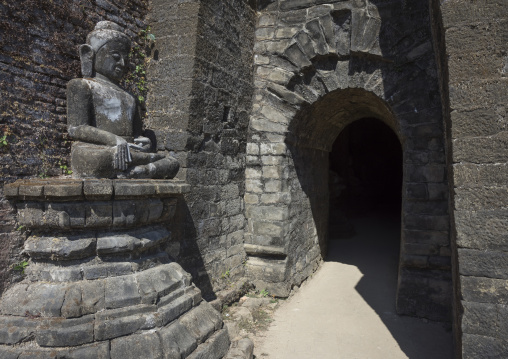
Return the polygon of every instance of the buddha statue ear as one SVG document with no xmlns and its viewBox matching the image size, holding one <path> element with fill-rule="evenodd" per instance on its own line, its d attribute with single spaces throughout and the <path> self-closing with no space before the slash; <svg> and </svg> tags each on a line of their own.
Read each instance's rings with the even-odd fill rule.
<svg viewBox="0 0 508 359">
<path fill-rule="evenodd" d="M 79 47 L 79 51 L 81 63 L 81 68 L 82 74 L 84 78 L 89 77 L 93 77 L 93 71 L 94 55 L 95 57 L 94 51 L 91 46 L 87 44 L 84 44 Z"/>
</svg>

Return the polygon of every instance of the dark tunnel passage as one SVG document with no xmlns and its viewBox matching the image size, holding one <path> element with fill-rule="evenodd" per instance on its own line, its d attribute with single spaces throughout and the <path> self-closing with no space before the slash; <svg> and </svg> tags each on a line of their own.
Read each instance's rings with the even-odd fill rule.
<svg viewBox="0 0 508 359">
<path fill-rule="evenodd" d="M 381 121 L 374 118 L 367 118 L 353 122 L 342 131 L 334 142 L 329 161 L 330 165 L 330 208 L 335 211 L 339 210 L 349 216 L 356 216 L 370 212 L 388 212 L 400 217 L 402 185 L 402 151 L 400 142 L 395 133 Z"/>
<path fill-rule="evenodd" d="M 400 246 L 403 167 L 402 147 L 398 138 L 392 129 L 376 118 L 366 118 L 354 122 L 344 128 L 335 141 L 329 158 L 330 168 L 329 176 L 330 196 L 329 241 L 327 260 L 355 266 L 362 272 L 363 276 L 356 289 L 375 311 L 381 314 L 385 311 L 395 313 L 395 307 Z"/>
</svg>

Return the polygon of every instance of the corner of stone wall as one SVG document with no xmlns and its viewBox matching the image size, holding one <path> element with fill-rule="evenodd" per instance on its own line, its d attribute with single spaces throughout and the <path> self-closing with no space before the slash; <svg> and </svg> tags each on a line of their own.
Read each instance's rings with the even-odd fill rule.
<svg viewBox="0 0 508 359">
<path fill-rule="evenodd" d="M 151 86 L 148 103 L 151 112 L 147 122 L 156 132 L 159 150 L 171 153 L 180 160 L 181 168 L 178 178 L 183 179 L 191 185 L 191 193 L 187 194 L 181 208 L 182 242 L 177 259 L 194 277 L 195 281 L 207 298 L 214 298 L 216 292 L 226 288 L 245 276 L 245 251 L 243 247 L 246 222 L 244 213 L 245 159 L 248 118 L 252 102 L 252 55 L 255 12 L 247 1 L 234 2 L 205 0 L 186 2 L 153 0 L 150 17 L 153 31 L 157 38 L 156 49 L 159 55 L 158 60 L 151 62 L 148 75 Z"/>
</svg>

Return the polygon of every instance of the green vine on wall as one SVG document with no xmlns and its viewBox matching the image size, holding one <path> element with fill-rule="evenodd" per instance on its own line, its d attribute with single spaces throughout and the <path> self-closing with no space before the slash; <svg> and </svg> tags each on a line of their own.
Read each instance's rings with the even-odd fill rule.
<svg viewBox="0 0 508 359">
<path fill-rule="evenodd" d="M 130 56 L 131 66 L 132 70 L 125 80 L 125 83 L 136 96 L 142 108 L 142 114 L 146 114 L 145 102 L 147 93 L 146 70 L 151 59 L 151 52 L 155 44 L 155 35 L 151 33 L 149 25 L 146 29 L 140 31 L 138 42 L 131 48 Z"/>
</svg>

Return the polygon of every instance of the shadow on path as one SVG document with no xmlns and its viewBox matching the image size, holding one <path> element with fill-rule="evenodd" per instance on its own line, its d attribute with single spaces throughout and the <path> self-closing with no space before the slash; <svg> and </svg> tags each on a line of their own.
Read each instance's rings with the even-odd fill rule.
<svg viewBox="0 0 508 359">
<path fill-rule="evenodd" d="M 338 239 L 334 232 L 333 221 L 331 217 L 327 262 L 336 262 L 357 267 L 363 275 L 354 288 L 377 314 L 405 354 L 410 359 L 446 359 L 454 357 L 450 324 L 430 322 L 424 319 L 396 315 L 395 303 L 397 283 L 397 274 L 400 244 L 400 214 L 389 211 L 372 211 L 361 215 L 357 214 L 350 219 L 355 229 L 355 235 L 346 239 Z"/>
</svg>

